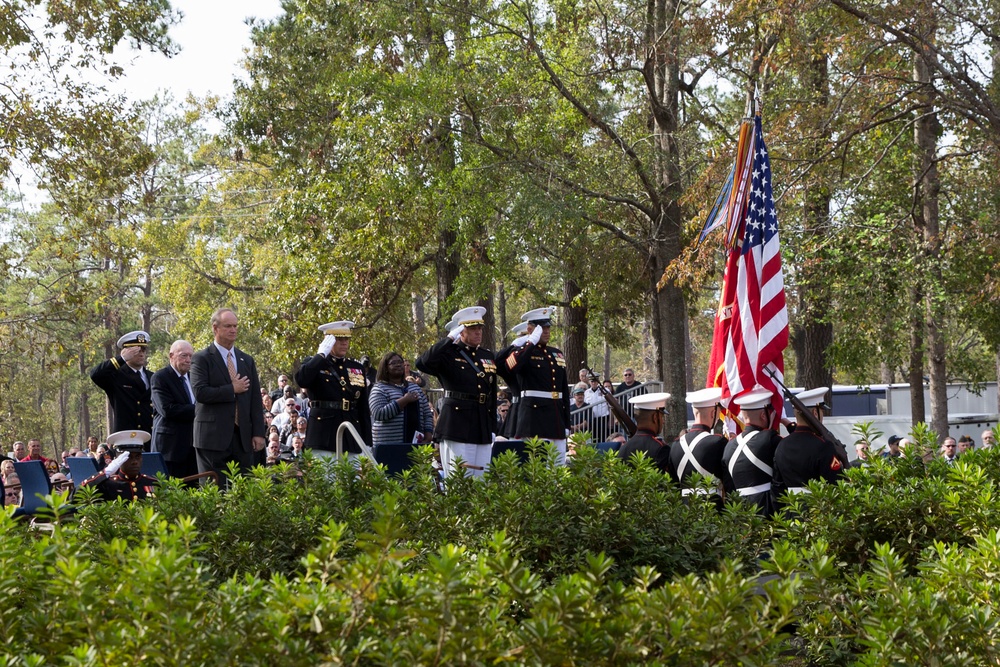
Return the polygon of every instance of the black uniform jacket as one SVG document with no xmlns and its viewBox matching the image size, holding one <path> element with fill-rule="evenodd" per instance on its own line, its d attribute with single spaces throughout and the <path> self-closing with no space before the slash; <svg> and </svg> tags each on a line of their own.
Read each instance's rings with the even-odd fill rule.
<svg viewBox="0 0 1000 667">
<path fill-rule="evenodd" d="M 96 486 L 102 497 L 109 502 L 119 498 L 126 500 L 133 500 L 142 499 L 152 495 L 157 482 L 156 478 L 141 473 L 132 479 L 119 472 L 109 477 L 105 473 L 101 472 L 84 481 L 80 486 Z"/>
<path fill-rule="evenodd" d="M 445 394 L 435 429 L 435 440 L 445 439 L 468 444 L 492 444 L 496 423 L 497 370 L 492 351 L 481 347 L 472 348 L 460 341 L 456 343 L 446 336 L 417 359 L 416 366 L 420 371 L 436 376 L 445 390 Z"/>
<path fill-rule="evenodd" d="M 747 449 L 762 464 L 771 468 L 772 474 L 768 473 L 753 462 L 744 450 L 736 457 L 739 444 L 737 438 L 731 439 L 726 446 L 723 456 L 724 473 L 722 479 L 726 490 L 730 497 L 738 497 L 735 493 L 737 489 L 748 489 L 772 483 L 774 456 L 781 438 L 775 431 L 768 429 L 762 430 L 754 426 L 748 426 L 741 435 L 745 440 Z M 738 496 L 745 501 L 756 505 L 764 515 L 770 515 L 773 510 L 770 487 L 760 492 Z"/>
<path fill-rule="evenodd" d="M 669 460 L 668 471 L 673 479 L 683 486 L 686 479 L 692 474 L 699 471 L 691 461 L 684 462 L 684 451 L 681 443 L 686 443 L 690 446 L 701 434 L 707 433 L 695 446 L 692 453 L 697 462 L 711 475 L 721 479 L 723 474 L 723 467 L 722 460 L 727 441 L 723 436 L 712 433 L 707 426 L 700 424 L 695 424 L 678 442 L 671 446 Z M 683 470 L 680 469 L 683 462 Z"/>
<path fill-rule="evenodd" d="M 352 423 L 368 446 L 372 444 L 371 421 L 368 397 L 369 391 L 362 365 L 356 360 L 345 358 L 336 358 L 331 355 L 318 354 L 305 360 L 295 374 L 294 380 L 298 386 L 307 389 L 310 401 L 305 447 L 328 451 L 336 451 L 336 434 L 339 427 L 345 421 Z M 351 453 L 361 453 L 361 448 L 349 433 L 342 435 L 343 451 Z"/>
<path fill-rule="evenodd" d="M 617 454 L 620 459 L 627 461 L 637 452 L 643 452 L 661 472 L 667 473 L 670 449 L 655 433 L 640 429 L 618 450 Z"/>
<path fill-rule="evenodd" d="M 566 431 L 571 426 L 566 365 L 562 352 L 556 348 L 528 343 L 519 348 L 514 348 L 499 362 L 504 368 L 505 377 L 516 376 L 521 395 L 519 400 L 514 435 L 519 439 L 538 437 L 553 440 L 566 439 Z M 544 394 L 540 395 L 526 396 L 525 392 Z"/>
<path fill-rule="evenodd" d="M 150 390 L 146 385 L 139 373 L 127 365 L 120 354 L 97 365 L 90 372 L 92 381 L 106 393 L 112 405 L 113 415 L 113 432 L 136 429 L 152 433 L 154 413 Z M 151 380 L 152 374 L 145 370 L 147 379 Z"/>
<path fill-rule="evenodd" d="M 789 489 L 805 487 L 810 480 L 823 479 L 834 484 L 842 473 L 843 466 L 838 458 L 833 445 L 807 427 L 798 425 L 791 434 L 781 440 L 775 452 L 772 490 L 775 500 Z"/>
</svg>

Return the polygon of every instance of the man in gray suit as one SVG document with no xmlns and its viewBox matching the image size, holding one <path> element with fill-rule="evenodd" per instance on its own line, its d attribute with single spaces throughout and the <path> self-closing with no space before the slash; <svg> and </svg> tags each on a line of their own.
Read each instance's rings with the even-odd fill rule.
<svg viewBox="0 0 1000 667">
<path fill-rule="evenodd" d="M 242 474 L 253 465 L 254 453 L 265 447 L 265 428 L 259 378 L 253 357 L 235 347 L 239 321 L 233 309 L 223 308 L 213 313 L 211 320 L 214 342 L 194 355 L 190 370 L 191 382 L 196 401 L 194 431 L 194 447 L 196 451 L 199 473 L 214 471 L 222 477 L 229 461 L 236 461 Z"/>
</svg>

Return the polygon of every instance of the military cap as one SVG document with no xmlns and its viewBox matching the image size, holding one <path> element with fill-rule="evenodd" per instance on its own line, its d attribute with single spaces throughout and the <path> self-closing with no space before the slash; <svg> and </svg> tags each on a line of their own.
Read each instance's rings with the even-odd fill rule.
<svg viewBox="0 0 1000 667">
<path fill-rule="evenodd" d="M 121 451 L 143 451 L 145 443 L 149 441 L 151 437 L 150 433 L 142 430 L 125 430 L 110 434 L 107 438 L 107 444 Z"/>
<path fill-rule="evenodd" d="M 721 399 L 722 393 L 721 387 L 711 387 L 687 393 L 685 398 L 686 402 L 692 405 L 693 408 L 703 408 L 712 407 L 719 403 Z"/>
<path fill-rule="evenodd" d="M 555 313 L 555 306 L 547 306 L 529 311 L 522 316 L 522 321 L 532 324 L 543 326 L 551 326 L 551 320 Z"/>
<path fill-rule="evenodd" d="M 337 321 L 324 324 L 318 327 L 318 330 L 328 335 L 332 335 L 338 338 L 350 338 L 352 335 L 352 330 L 356 324 L 351 321 Z"/>
<path fill-rule="evenodd" d="M 758 385 L 751 389 L 743 392 L 731 400 L 742 409 L 747 410 L 763 409 L 772 404 L 773 396 L 771 391 Z"/>
<path fill-rule="evenodd" d="M 795 395 L 805 407 L 812 407 L 825 406 L 824 398 L 829 389 L 828 387 L 820 387 L 814 389 L 802 391 Z"/>
<path fill-rule="evenodd" d="M 117 344 L 119 348 L 123 349 L 127 347 L 148 347 L 150 337 L 148 333 L 140 330 L 131 332 L 124 335 L 118 339 Z"/>
<path fill-rule="evenodd" d="M 467 327 L 484 325 L 484 317 L 486 313 L 486 308 L 477 306 L 460 309 L 452 316 L 452 321 L 459 325 Z"/>
<path fill-rule="evenodd" d="M 665 409 L 667 400 L 670 398 L 670 394 L 665 392 L 658 392 L 635 396 L 629 399 L 630 404 L 633 405 L 635 409 L 651 411 L 661 411 Z"/>
</svg>

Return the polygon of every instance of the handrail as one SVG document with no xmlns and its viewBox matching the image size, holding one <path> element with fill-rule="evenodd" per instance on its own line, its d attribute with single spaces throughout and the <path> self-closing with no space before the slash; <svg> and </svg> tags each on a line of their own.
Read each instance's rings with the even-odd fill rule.
<svg viewBox="0 0 1000 667">
<path fill-rule="evenodd" d="M 366 444 L 353 424 L 348 421 L 344 421 L 339 426 L 336 435 L 336 455 L 338 459 L 343 458 L 343 433 L 346 429 L 352 434 L 355 440 L 360 447 L 364 456 L 367 456 L 374 464 L 376 461 L 373 451 Z"/>
</svg>

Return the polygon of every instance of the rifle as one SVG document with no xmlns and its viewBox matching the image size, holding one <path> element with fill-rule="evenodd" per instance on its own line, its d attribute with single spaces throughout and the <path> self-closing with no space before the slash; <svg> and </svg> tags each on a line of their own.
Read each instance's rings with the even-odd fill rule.
<svg viewBox="0 0 1000 667">
<path fill-rule="evenodd" d="M 849 460 L 846 448 L 822 423 L 796 396 L 792 394 L 784 384 L 777 378 L 775 372 L 765 366 L 765 371 L 782 391 L 784 396 L 805 419 L 811 429 L 833 445 L 837 458 L 846 466 Z"/>
<path fill-rule="evenodd" d="M 612 413 L 630 438 L 634 435 L 637 430 L 637 425 L 630 415 L 626 412 L 618 401 L 602 384 L 599 377 L 584 363 L 583 368 L 587 373 L 588 379 L 597 381 L 599 390 L 604 397 Z"/>
</svg>

